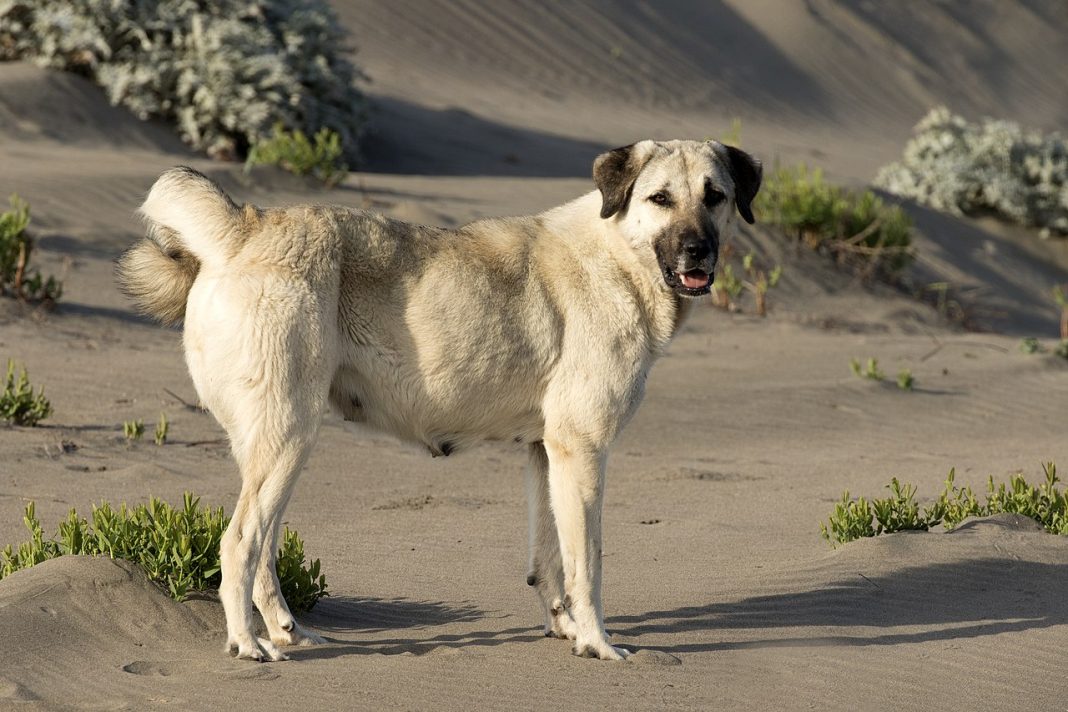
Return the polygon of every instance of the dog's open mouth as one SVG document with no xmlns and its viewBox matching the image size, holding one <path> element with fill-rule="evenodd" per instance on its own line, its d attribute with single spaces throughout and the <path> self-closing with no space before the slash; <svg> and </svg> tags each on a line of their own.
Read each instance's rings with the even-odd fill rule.
<svg viewBox="0 0 1068 712">
<path fill-rule="evenodd" d="M 699 269 L 695 269 L 684 271 L 677 271 L 665 265 L 662 266 L 665 283 L 678 294 L 691 297 L 702 296 L 709 293 L 713 280 L 713 274 Z"/>
<path fill-rule="evenodd" d="M 678 280 L 685 288 L 693 290 L 703 290 L 709 288 L 712 280 L 710 274 L 700 270 L 689 270 L 691 271 L 677 273 Z"/>
</svg>

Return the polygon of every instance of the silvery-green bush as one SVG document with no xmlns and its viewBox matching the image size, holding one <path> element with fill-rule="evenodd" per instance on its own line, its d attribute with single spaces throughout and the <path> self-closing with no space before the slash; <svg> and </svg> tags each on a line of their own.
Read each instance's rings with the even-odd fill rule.
<svg viewBox="0 0 1068 712">
<path fill-rule="evenodd" d="M 176 123 L 185 142 L 216 157 L 237 157 L 278 125 L 312 134 L 325 127 L 337 133 L 349 159 L 354 161 L 358 134 L 363 120 L 364 101 L 354 82 L 362 76 L 343 54 L 349 47 L 336 15 L 324 0 L 0 0 L 0 59 L 31 59 L 41 65 L 82 73 L 103 86 L 111 102 L 125 106 L 141 118 L 160 117 Z"/>
<path fill-rule="evenodd" d="M 913 138 L 906 144 L 902 161 L 883 167 L 874 183 L 890 192 L 954 214 L 994 214 L 1004 219 L 1040 229 L 1043 237 L 1053 233 L 1068 235 L 1068 146 L 1059 135 L 1024 130 L 1015 122 L 986 119 L 974 124 L 941 107 L 933 110 L 915 127 Z"/>
</svg>

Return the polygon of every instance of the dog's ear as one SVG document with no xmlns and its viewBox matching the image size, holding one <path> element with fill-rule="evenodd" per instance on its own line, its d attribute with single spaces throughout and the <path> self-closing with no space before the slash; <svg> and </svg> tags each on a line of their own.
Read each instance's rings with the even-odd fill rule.
<svg viewBox="0 0 1068 712">
<path fill-rule="evenodd" d="M 629 201 L 632 189 L 641 167 L 635 154 L 635 143 L 608 151 L 598 156 L 593 165 L 593 175 L 594 181 L 602 196 L 601 218 L 606 219 L 623 210 Z"/>
<path fill-rule="evenodd" d="M 751 155 L 735 147 L 723 145 L 728 168 L 733 180 L 735 191 L 735 201 L 739 213 L 747 223 L 753 224 L 755 220 L 751 209 L 751 205 L 759 190 L 762 180 L 762 165 L 760 161 Z"/>
</svg>

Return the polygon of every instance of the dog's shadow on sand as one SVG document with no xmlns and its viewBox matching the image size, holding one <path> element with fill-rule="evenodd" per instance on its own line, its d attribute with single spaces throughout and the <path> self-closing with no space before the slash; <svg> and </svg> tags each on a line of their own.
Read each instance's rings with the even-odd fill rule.
<svg viewBox="0 0 1068 712">
<path fill-rule="evenodd" d="M 912 566 L 884 576 L 870 578 L 859 573 L 840 577 L 821 588 L 608 617 L 605 625 L 623 647 L 656 650 L 674 654 L 724 651 L 755 648 L 834 645 L 878 646 L 966 639 L 1068 624 L 1068 602 L 1062 592 L 1068 589 L 1068 566 L 991 558 L 946 564 Z M 312 659 L 364 654 L 425 654 L 440 648 L 456 649 L 542 640 L 540 625 L 426 636 L 395 636 L 354 642 L 331 637 L 331 633 L 426 629 L 447 624 L 508 617 L 490 616 L 473 606 L 421 602 L 339 598 L 325 600 L 306 621 L 324 634 L 333 645 L 294 650 L 294 657 Z"/>
<path fill-rule="evenodd" d="M 321 659 L 364 654 L 425 654 L 439 648 L 457 649 L 472 646 L 495 646 L 510 642 L 531 641 L 542 638 L 539 628 L 535 626 L 407 638 L 396 637 L 367 639 L 357 643 L 333 636 L 347 634 L 371 634 L 394 630 L 423 630 L 445 625 L 508 617 L 488 613 L 473 605 L 394 599 L 333 597 L 321 600 L 313 612 L 302 619 L 325 637 L 330 645 L 288 651 L 293 657 L 303 659 Z"/>
<path fill-rule="evenodd" d="M 1062 594 L 1068 585 L 1068 566 L 990 558 L 955 563 L 912 566 L 882 577 L 867 577 L 857 572 L 818 589 L 750 597 L 740 600 L 609 617 L 605 623 L 609 631 L 629 639 L 656 636 L 646 647 L 672 653 L 707 652 L 752 648 L 831 645 L 878 646 L 964 639 L 1050 627 L 1068 622 L 1068 602 Z M 782 630 L 782 635 L 751 635 L 744 632 L 755 630 Z M 680 642 L 662 644 L 666 635 Z"/>
</svg>

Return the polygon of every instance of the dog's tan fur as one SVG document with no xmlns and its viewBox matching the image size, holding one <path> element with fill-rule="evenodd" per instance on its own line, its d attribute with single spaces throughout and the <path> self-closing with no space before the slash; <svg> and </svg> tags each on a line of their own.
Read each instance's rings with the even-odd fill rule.
<svg viewBox="0 0 1068 712">
<path fill-rule="evenodd" d="M 530 575 L 546 614 L 546 633 L 575 640 L 575 653 L 618 660 L 629 654 L 607 641 L 601 604 L 601 510 L 607 449 L 640 403 L 649 367 L 678 329 L 693 297 L 707 291 L 720 237 L 733 227 L 734 207 L 751 222 L 750 204 L 760 184 L 760 164 L 745 153 L 713 143 L 645 141 L 601 155 L 593 168 L 598 190 L 537 216 L 484 220 L 453 230 L 411 225 L 363 211 L 334 207 L 260 208 L 235 205 L 215 184 L 191 169 L 172 169 L 158 179 L 141 209 L 150 233 L 119 262 L 120 283 L 144 311 L 170 323 L 184 318 L 186 359 L 199 396 L 229 434 L 244 486 L 222 544 L 222 595 L 231 653 L 250 659 L 284 659 L 278 646 L 320 642 L 320 637 L 296 623 L 280 594 L 274 563 L 281 516 L 328 405 L 350 420 L 363 421 L 444 455 L 482 439 L 520 441 L 529 447 Z M 252 603 L 263 616 L 270 640 L 253 636 Z"/>
</svg>

